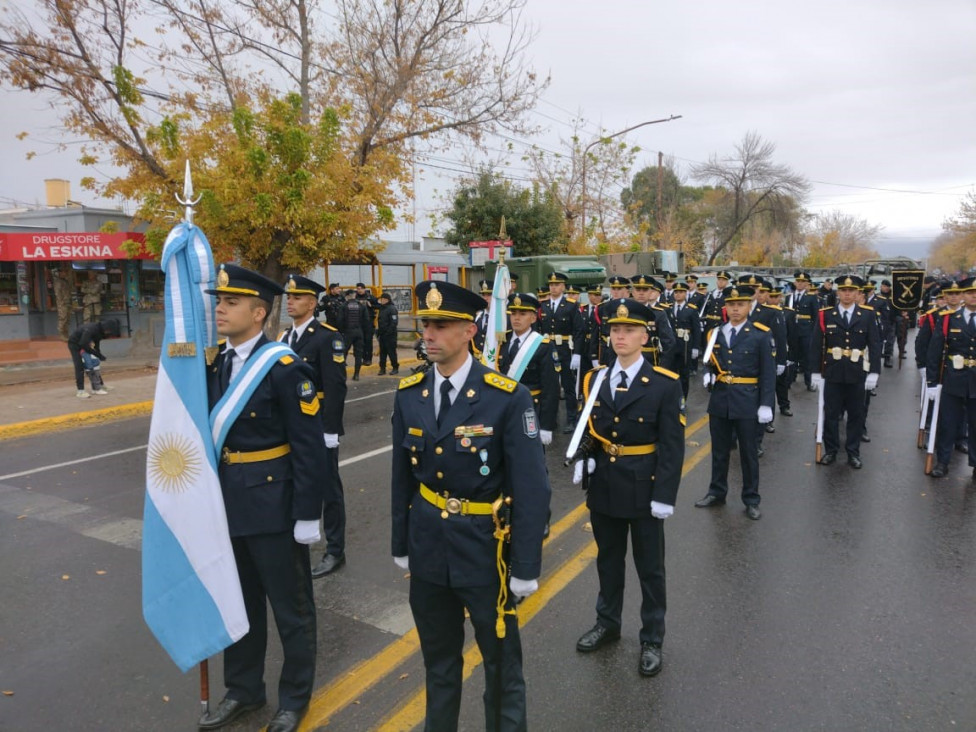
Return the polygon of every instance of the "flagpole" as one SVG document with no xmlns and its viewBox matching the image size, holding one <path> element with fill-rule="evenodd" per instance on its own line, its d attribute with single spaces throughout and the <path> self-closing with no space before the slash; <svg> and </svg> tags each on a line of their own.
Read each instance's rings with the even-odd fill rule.
<svg viewBox="0 0 976 732">
<path fill-rule="evenodd" d="M 194 193 L 189 159 L 186 160 L 184 183 L 182 199 L 179 194 L 175 194 L 176 201 L 185 207 L 184 220 L 187 225 L 192 226 L 193 222 L 194 208 L 200 201 L 202 196 L 194 197 Z M 203 716 L 210 712 L 209 670 L 208 659 L 203 659 L 199 664 L 200 688 L 200 697 Z"/>
</svg>

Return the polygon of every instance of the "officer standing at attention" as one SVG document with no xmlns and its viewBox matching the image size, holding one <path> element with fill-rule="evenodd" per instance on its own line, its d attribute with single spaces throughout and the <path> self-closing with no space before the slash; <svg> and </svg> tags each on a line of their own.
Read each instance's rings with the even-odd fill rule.
<svg viewBox="0 0 976 732">
<path fill-rule="evenodd" d="M 764 324 L 749 321 L 747 317 L 753 295 L 753 289 L 745 284 L 728 288 L 723 297 L 729 321 L 710 332 L 705 354 L 703 384 L 711 392 L 708 405 L 709 423 L 712 446 L 711 478 L 707 495 L 695 503 L 695 507 L 704 508 L 725 504 L 728 491 L 728 474 L 731 450 L 734 440 L 738 441 L 743 484 L 742 498 L 748 518 L 757 521 L 760 517 L 759 470 L 756 423 L 765 424 L 772 421 L 776 376 L 770 331 Z"/>
<path fill-rule="evenodd" d="M 649 340 L 642 350 L 644 356 L 652 365 L 672 369 L 672 361 L 677 343 L 669 308 L 659 302 L 664 285 L 652 277 L 636 273 L 631 280 L 633 299 L 649 308 L 652 316 L 648 323 Z"/>
<path fill-rule="evenodd" d="M 549 291 L 549 300 L 541 306 L 538 330 L 552 341 L 554 353 L 558 356 L 559 364 L 557 369 L 561 382 L 566 408 L 567 420 L 563 433 L 570 434 L 575 428 L 578 405 L 576 379 L 573 372 L 579 370 L 585 337 L 583 321 L 579 308 L 565 297 L 566 284 L 568 277 L 563 273 L 551 272 L 548 279 Z"/>
<path fill-rule="evenodd" d="M 598 353 L 597 341 L 600 336 L 599 330 L 598 309 L 602 303 L 602 286 L 598 283 L 586 286 L 587 304 L 581 307 L 581 314 L 584 324 L 584 348 L 581 355 L 583 360 L 587 362 L 581 365 L 585 368 L 592 364 L 594 366 L 598 364 L 596 353 Z"/>
<path fill-rule="evenodd" d="M 479 291 L 484 302 L 482 309 L 475 315 L 475 323 L 477 327 L 477 331 L 472 341 L 472 353 L 476 359 L 480 360 L 484 345 L 488 328 L 489 308 L 493 292 L 493 288 L 492 283 L 485 279 L 479 280 Z"/>
<path fill-rule="evenodd" d="M 834 464 L 840 446 L 839 433 L 839 420 L 846 411 L 847 416 L 845 448 L 848 456 L 848 465 L 859 470 L 863 464 L 859 454 L 861 439 L 864 432 L 865 410 L 864 390 L 873 390 L 877 385 L 881 364 L 881 340 L 875 312 L 869 307 L 856 304 L 856 299 L 863 282 L 860 277 L 844 275 L 835 279 L 837 287 L 837 306 L 823 308 L 819 311 L 811 344 L 809 365 L 813 386 L 824 389 L 823 455 L 819 462 L 823 465 Z"/>
<path fill-rule="evenodd" d="M 331 573 L 345 563 L 344 547 L 345 523 L 344 491 L 339 472 L 338 459 L 339 438 L 343 433 L 343 413 L 347 389 L 346 382 L 345 347 L 342 335 L 333 327 L 315 320 L 313 316 L 319 296 L 325 288 L 308 278 L 295 275 L 289 278 L 284 287 L 286 298 L 286 310 L 293 323 L 280 334 L 279 340 L 289 345 L 302 361 L 308 364 L 314 372 L 313 378 L 320 403 L 325 450 L 331 467 L 331 479 L 324 492 L 323 526 L 327 543 L 326 551 L 321 560 L 312 570 L 312 578 L 319 578 Z"/>
<path fill-rule="evenodd" d="M 927 354 L 927 398 L 934 399 L 941 390 L 941 404 L 936 439 L 936 464 L 931 473 L 935 479 L 948 475 L 952 447 L 960 431 L 959 425 L 965 421 L 968 425 L 968 465 L 973 468 L 972 480 L 976 482 L 976 278 L 970 277 L 959 282 L 956 287 L 962 294 L 963 306 L 954 312 L 944 315 L 933 331 Z"/>
<path fill-rule="evenodd" d="M 729 271 L 718 271 L 716 278 L 717 287 L 707 294 L 703 305 L 700 309 L 703 333 L 707 335 L 712 328 L 722 325 L 725 319 L 723 314 L 724 302 L 724 294 L 733 276 Z"/>
<path fill-rule="evenodd" d="M 316 654 L 316 619 L 308 545 L 320 541 L 319 520 L 322 513 L 324 486 L 329 485 L 331 468 L 323 448 L 322 421 L 312 368 L 291 354 L 267 364 L 260 356 L 268 342 L 262 330 L 275 297 L 284 293 L 282 287 L 262 275 L 231 264 L 221 265 L 215 289 L 206 291 L 217 296 L 216 331 L 227 339 L 209 371 L 207 382 L 210 406 L 245 402 L 228 431 L 218 471 L 234 554 L 250 628 L 247 634 L 224 651 L 224 681 L 228 692 L 216 709 L 200 718 L 199 728 L 212 730 L 226 725 L 244 713 L 264 706 L 266 698 L 263 676 L 267 638 L 267 602 L 271 605 L 285 656 L 278 685 L 278 710 L 268 726 L 268 732 L 293 732 L 306 712 L 314 685 Z M 241 374 L 257 370 L 257 378 L 237 379 Z M 268 369 L 261 378 L 262 362 Z"/>
<path fill-rule="evenodd" d="M 811 373 L 808 367 L 811 341 L 815 324 L 820 308 L 820 302 L 816 294 L 811 291 L 812 280 L 809 272 L 795 271 L 794 276 L 794 291 L 786 300 L 785 306 L 795 311 L 797 326 L 797 365 L 804 375 L 804 382 L 808 391 L 816 391 L 811 382 Z"/>
<path fill-rule="evenodd" d="M 526 698 L 518 624 L 511 596 L 524 597 L 537 590 L 541 567 L 543 532 L 549 507 L 550 489 L 537 418 L 528 389 L 472 359 L 468 345 L 476 330 L 474 315 L 484 305 L 477 294 L 451 283 L 424 281 L 415 288 L 431 370 L 401 380 L 395 399 L 392 421 L 392 554 L 397 565 L 410 572 L 410 601 L 426 669 L 426 731 L 457 730 L 461 698 L 465 615 L 467 609 L 484 662 L 485 682 L 485 730 L 526 730 Z M 493 521 L 510 514 L 510 543 L 499 544 L 504 534 Z"/>
<path fill-rule="evenodd" d="M 673 514 L 684 458 L 684 419 L 680 412 L 682 395 L 677 375 L 647 362 L 640 349 L 649 338 L 647 326 L 653 316 L 651 310 L 633 299 L 612 300 L 614 310 L 609 320 L 616 359 L 612 367 L 602 367 L 589 372 L 584 379 L 584 398 L 588 398 L 598 374 L 604 374 L 590 418 L 586 442 L 581 445 L 574 471 L 574 483 L 583 483 L 598 551 L 597 566 L 600 587 L 596 605 L 596 624 L 577 641 L 578 652 L 592 652 L 621 636 L 628 532 L 642 595 L 639 674 L 652 677 L 661 671 L 666 606 L 665 555 L 663 520 Z"/>
<path fill-rule="evenodd" d="M 696 306 L 686 302 L 689 290 L 688 283 L 679 282 L 674 285 L 673 292 L 673 302 L 670 307 L 677 343 L 672 360 L 673 369 L 679 374 L 683 394 L 682 409 L 684 411 L 689 389 L 689 381 L 691 366 L 698 360 L 701 337 L 699 312 Z"/>
<path fill-rule="evenodd" d="M 386 364 L 388 358 L 391 366 L 390 375 L 397 375 L 399 370 L 397 347 L 398 311 L 389 293 L 384 291 L 378 299 L 379 309 L 377 320 L 377 337 L 379 348 L 379 375 L 386 375 Z"/>
<path fill-rule="evenodd" d="M 789 393 L 790 385 L 795 377 L 794 373 L 797 366 L 797 359 L 801 358 L 798 354 L 798 345 L 796 313 L 791 308 L 779 307 L 782 300 L 782 288 L 778 286 L 771 286 L 768 295 L 767 306 L 780 309 L 786 329 L 786 344 L 780 348 L 785 348 L 787 355 L 786 371 L 781 374 L 777 368 L 776 391 L 776 399 L 781 416 L 793 417 Z"/>
<path fill-rule="evenodd" d="M 614 275 L 608 279 L 611 293 L 610 300 L 604 302 L 598 307 L 596 319 L 597 329 L 595 333 L 596 337 L 592 339 L 594 344 L 590 354 L 594 365 L 608 365 L 612 363 L 615 357 L 610 341 L 610 326 L 607 322 L 612 315 L 611 307 L 612 301 L 630 297 L 630 280 L 624 276 Z"/>
</svg>

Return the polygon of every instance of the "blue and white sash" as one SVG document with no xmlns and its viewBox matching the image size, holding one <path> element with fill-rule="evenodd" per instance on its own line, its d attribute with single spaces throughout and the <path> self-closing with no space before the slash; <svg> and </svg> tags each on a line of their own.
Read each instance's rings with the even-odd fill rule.
<svg viewBox="0 0 976 732">
<path fill-rule="evenodd" d="M 245 361 L 243 368 L 210 413 L 210 426 L 216 454 L 219 457 L 228 432 L 261 381 L 279 359 L 287 355 L 296 356 L 290 347 L 278 342 L 267 342 L 259 348 L 257 352 Z"/>
<path fill-rule="evenodd" d="M 519 381 L 539 346 L 543 340 L 543 336 L 538 332 L 530 330 L 514 359 L 507 370 L 507 375 L 515 381 Z"/>
</svg>

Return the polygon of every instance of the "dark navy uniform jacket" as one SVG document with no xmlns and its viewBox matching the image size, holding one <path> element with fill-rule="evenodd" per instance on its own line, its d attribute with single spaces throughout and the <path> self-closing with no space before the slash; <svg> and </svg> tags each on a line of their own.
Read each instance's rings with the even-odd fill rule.
<svg viewBox="0 0 976 732">
<path fill-rule="evenodd" d="M 438 428 L 434 408 L 434 370 L 402 379 L 396 394 L 392 422 L 392 556 L 409 556 L 411 574 L 420 580 L 444 586 L 467 587 L 490 585 L 499 582 L 496 561 L 497 542 L 493 537 L 492 516 L 451 514 L 442 519 L 442 511 L 419 495 L 421 482 L 437 494 L 478 502 L 492 502 L 501 495 L 512 496 L 512 533 L 509 563 L 511 575 L 526 580 L 540 577 L 543 532 L 549 510 L 550 488 L 543 449 L 538 436 L 539 424 L 528 389 L 474 360 L 466 382 Z"/>
<path fill-rule="evenodd" d="M 683 392 L 676 374 L 659 367 L 653 367 L 645 360 L 636 377 L 625 392 L 619 392 L 615 398 L 609 382 L 611 367 L 603 367 L 589 371 L 583 379 L 584 398 L 588 398 L 593 378 L 602 369 L 606 372 L 591 414 L 589 435 L 592 440 L 590 454 L 596 461 L 596 470 L 588 480 L 587 506 L 593 511 L 620 518 L 651 518 L 651 500 L 674 506 L 679 486 L 684 458 L 684 421 L 680 411 Z M 618 455 L 611 461 L 612 455 L 603 448 L 604 440 L 612 444 L 627 446 L 655 444 L 655 452 L 643 455 Z"/>
<path fill-rule="evenodd" d="M 551 340 L 546 336 L 542 340 L 518 381 L 528 389 L 532 395 L 535 408 L 539 418 L 540 428 L 547 431 L 555 431 L 557 420 L 560 388 Z M 506 342 L 501 348 L 499 363 L 499 372 L 506 374 L 510 365 L 509 349 L 513 335 L 510 331 Z"/>
<path fill-rule="evenodd" d="M 718 332 L 711 358 L 706 364 L 708 371 L 718 377 L 711 391 L 707 412 L 711 415 L 727 419 L 756 419 L 759 406 L 774 407 L 776 366 L 773 356 L 770 332 L 764 324 L 747 322 L 741 325 L 735 339 L 734 347 L 730 349 L 722 329 Z M 756 384 L 728 383 L 722 381 L 718 366 L 724 374 L 736 377 L 758 379 Z"/>
<path fill-rule="evenodd" d="M 227 464 L 221 459 L 218 470 L 231 537 L 291 531 L 296 520 L 318 520 L 322 515 L 324 480 L 331 472 L 323 440 L 318 401 L 314 391 L 314 375 L 309 365 L 285 355 L 274 365 L 257 387 L 229 431 L 225 443 L 225 450 L 247 452 L 266 450 L 288 443 L 292 451 L 284 456 L 258 462 Z M 208 372 L 207 385 L 211 410 L 220 397 L 219 375 L 224 359 L 225 344 Z M 262 335 L 251 353 L 251 357 L 268 340 Z"/>
<path fill-rule="evenodd" d="M 699 348 L 701 339 L 701 324 L 697 307 L 686 302 L 680 310 L 677 316 L 673 316 L 673 302 L 669 310 L 674 320 L 674 326 L 677 345 L 672 363 L 678 370 L 682 369 L 692 361 L 691 350 Z"/>
<path fill-rule="evenodd" d="M 927 382 L 931 386 L 941 383 L 945 393 L 970 399 L 976 398 L 976 366 L 967 366 L 965 362 L 976 363 L 976 331 L 969 325 L 967 312 L 965 306 L 943 319 L 941 323 L 937 320 L 927 352 Z M 962 360 L 961 368 L 956 368 Z"/>
<path fill-rule="evenodd" d="M 561 299 L 558 306 L 553 310 L 551 301 L 543 302 L 540 311 L 540 317 L 536 323 L 536 329 L 544 335 L 548 335 L 553 342 L 553 347 L 562 352 L 560 356 L 565 356 L 565 350 L 570 348 L 571 342 L 573 353 L 579 354 L 583 353 L 586 336 L 583 319 L 578 303 L 572 302 L 564 295 Z"/>
<path fill-rule="evenodd" d="M 335 327 L 315 321 L 308 324 L 304 332 L 292 348 L 302 360 L 310 366 L 314 373 L 313 378 L 320 401 L 323 426 L 322 433 L 344 435 L 343 422 L 344 404 L 347 392 L 345 356 L 345 340 Z M 288 326 L 278 340 L 290 344 L 292 326 Z"/>
<path fill-rule="evenodd" d="M 915 358 L 917 368 L 927 368 L 927 361 L 928 347 L 931 341 L 932 335 L 936 327 L 942 327 L 942 317 L 950 312 L 946 309 L 942 309 L 934 308 L 920 316 L 915 341 Z"/>
<path fill-rule="evenodd" d="M 825 381 L 839 383 L 856 383 L 865 379 L 867 373 L 880 373 L 881 355 L 881 340 L 876 314 L 870 307 L 855 305 L 849 326 L 845 327 L 844 320 L 837 307 L 823 308 L 818 315 L 811 342 L 809 357 L 809 367 L 812 373 L 821 373 Z M 857 362 L 842 354 L 840 359 L 834 358 L 834 348 L 845 350 L 868 350 Z M 867 358 L 868 369 L 863 368 Z"/>
<path fill-rule="evenodd" d="M 774 358 L 777 365 L 785 365 L 788 359 L 788 350 L 786 324 L 780 308 L 775 306 L 757 304 L 748 317 L 750 321 L 761 323 L 769 328 L 773 341 Z"/>
</svg>

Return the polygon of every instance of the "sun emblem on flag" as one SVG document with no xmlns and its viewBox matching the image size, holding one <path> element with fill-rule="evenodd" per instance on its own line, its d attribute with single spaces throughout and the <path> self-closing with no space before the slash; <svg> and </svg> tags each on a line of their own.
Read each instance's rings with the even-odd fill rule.
<svg viewBox="0 0 976 732">
<path fill-rule="evenodd" d="M 186 491 L 200 473 L 201 459 L 197 450 L 187 437 L 173 433 L 165 433 L 155 438 L 148 447 L 148 469 L 154 480 L 164 492 L 177 493 Z"/>
</svg>

